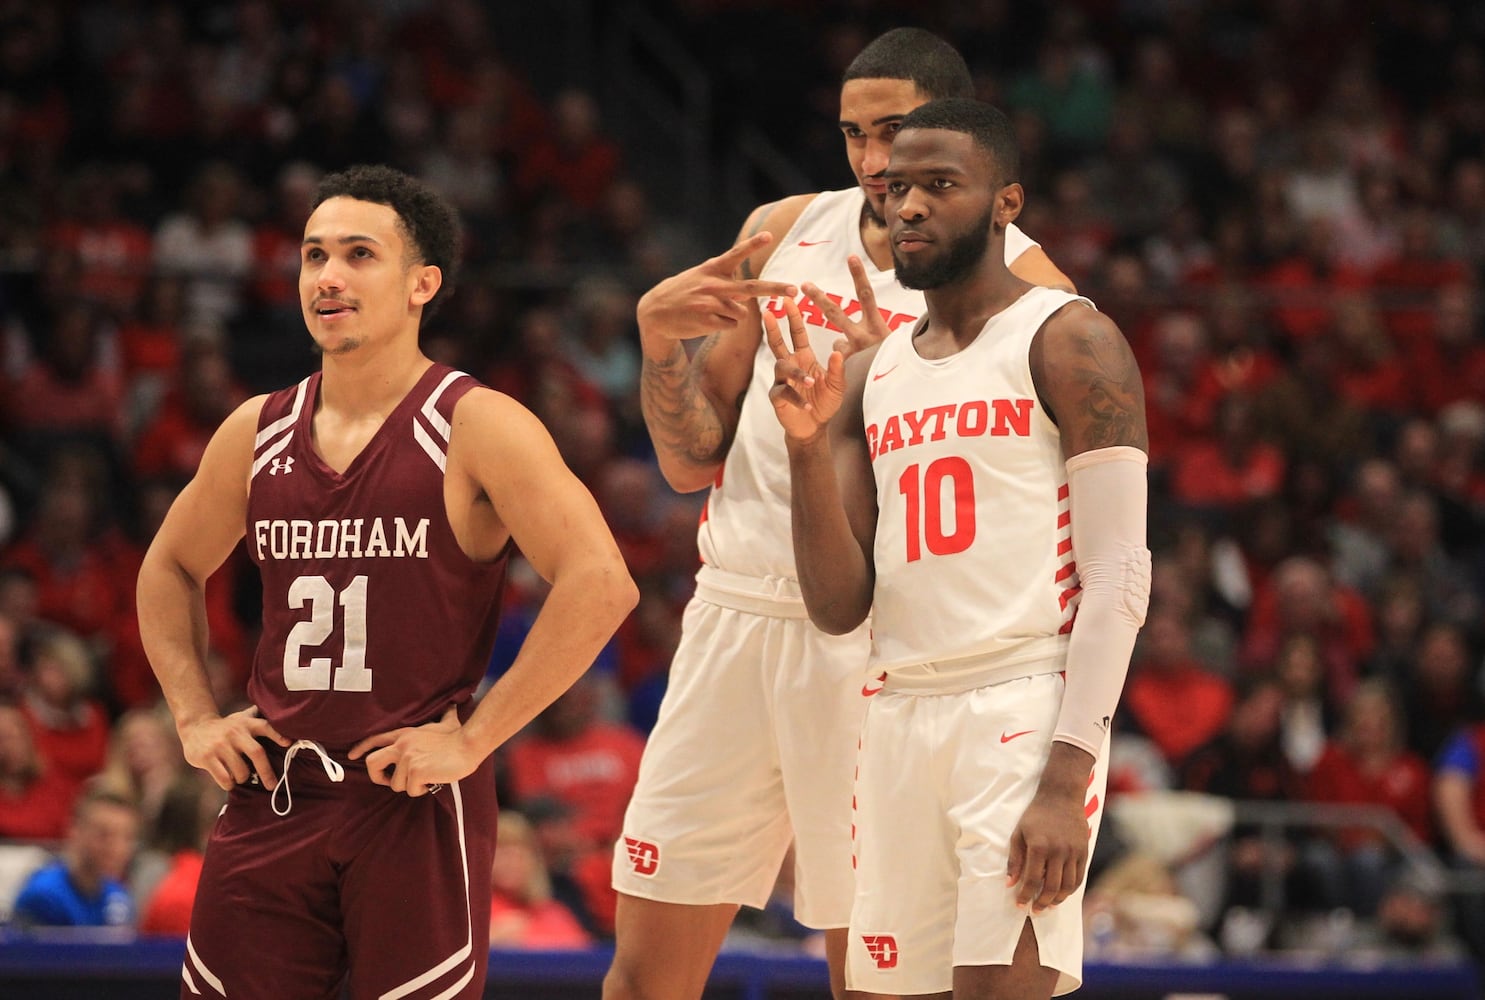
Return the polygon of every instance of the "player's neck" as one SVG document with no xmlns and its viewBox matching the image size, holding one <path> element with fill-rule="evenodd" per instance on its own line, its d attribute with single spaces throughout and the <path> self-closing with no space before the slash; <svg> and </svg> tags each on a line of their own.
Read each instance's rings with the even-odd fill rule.
<svg viewBox="0 0 1485 1000">
<path fill-rule="evenodd" d="M 403 344 L 397 343 L 376 347 L 367 345 L 345 354 L 323 357 L 320 405 L 347 417 L 386 415 L 410 392 L 432 363 L 417 347 L 414 339 Z"/>
<path fill-rule="evenodd" d="M 1002 265 L 981 267 L 960 281 L 925 291 L 928 321 L 919 331 L 918 352 L 928 358 L 925 349 L 941 350 L 944 356 L 965 348 L 976 339 L 990 319 L 1013 304 L 1034 286 L 1017 277 Z M 992 246 L 990 253 L 1003 252 Z"/>
</svg>

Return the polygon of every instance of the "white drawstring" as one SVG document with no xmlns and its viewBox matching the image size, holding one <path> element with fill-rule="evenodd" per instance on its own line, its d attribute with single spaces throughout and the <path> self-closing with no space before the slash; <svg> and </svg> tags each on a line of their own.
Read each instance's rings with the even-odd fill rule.
<svg viewBox="0 0 1485 1000">
<path fill-rule="evenodd" d="M 289 777 L 290 765 L 296 754 L 303 749 L 313 750 L 317 755 L 327 776 L 334 782 L 341 782 L 344 778 L 344 768 L 332 758 L 320 743 L 306 739 L 300 739 L 290 745 L 284 757 L 280 779 L 273 791 L 270 802 L 274 812 L 280 816 L 287 816 L 292 809 L 292 793 L 289 787 Z M 280 789 L 285 792 L 286 805 L 281 811 L 276 803 Z"/>
</svg>

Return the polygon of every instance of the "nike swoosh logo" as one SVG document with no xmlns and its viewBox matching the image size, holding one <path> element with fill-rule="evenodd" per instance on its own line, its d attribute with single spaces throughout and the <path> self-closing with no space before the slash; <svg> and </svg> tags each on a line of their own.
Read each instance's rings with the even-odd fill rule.
<svg viewBox="0 0 1485 1000">
<path fill-rule="evenodd" d="M 1023 736 L 1036 732 L 1035 730 L 1028 730 L 1011 734 L 1007 734 L 1003 732 L 1000 737 L 1000 742 L 1004 744 Z"/>
<path fill-rule="evenodd" d="M 861 690 L 862 697 L 870 697 L 878 693 L 883 690 L 885 678 L 885 673 L 876 678 L 876 686 L 872 688 L 870 680 L 864 684 Z"/>
<path fill-rule="evenodd" d="M 798 246 L 803 247 L 810 247 L 830 243 L 834 241 L 827 239 L 828 240 L 813 241 L 799 240 Z"/>
<path fill-rule="evenodd" d="M 872 381 L 876 381 L 881 379 L 892 373 L 899 365 L 895 365 L 888 369 L 872 376 Z"/>
</svg>

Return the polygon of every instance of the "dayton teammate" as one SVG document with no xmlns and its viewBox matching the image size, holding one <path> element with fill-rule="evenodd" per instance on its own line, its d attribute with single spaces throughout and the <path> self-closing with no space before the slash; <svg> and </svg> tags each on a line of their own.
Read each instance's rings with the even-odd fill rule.
<svg viewBox="0 0 1485 1000">
<path fill-rule="evenodd" d="M 850 923 L 846 984 L 853 990 L 1008 1000 L 1039 1000 L 1077 987 L 1082 969 L 1081 897 L 1105 787 L 1108 730 L 1149 596 L 1150 554 L 1145 547 L 1147 439 L 1139 368 L 1118 328 L 1083 298 L 1028 284 L 1006 269 L 1002 243 L 1023 202 L 1013 128 L 1003 113 L 974 100 L 953 99 L 929 103 L 905 117 L 884 176 L 892 252 L 901 282 L 925 290 L 926 313 L 846 363 L 838 351 L 821 368 L 798 310 L 788 307 L 791 346 L 771 316 L 764 319 L 778 367 L 772 399 L 787 436 L 792 485 L 792 530 L 802 595 L 812 620 L 828 633 L 851 633 L 872 615 L 872 666 L 886 675 L 863 724 L 856 798 L 857 888 Z"/>
<path fill-rule="evenodd" d="M 384 167 L 359 167 L 325 178 L 304 231 L 300 283 L 303 316 L 323 359 L 321 370 L 296 386 L 247 402 L 224 421 L 149 549 L 139 577 L 139 618 L 146 649 L 174 715 L 187 759 L 232 793 L 211 835 L 187 943 L 181 997 L 336 998 L 347 976 L 351 997 L 474 998 L 484 995 L 496 806 L 490 754 L 584 671 L 636 601 L 635 588 L 593 499 L 563 463 L 544 427 L 522 406 L 423 356 L 417 342 L 421 318 L 451 277 L 458 247 L 455 212 L 418 182 Z M 222 717 L 210 695 L 205 669 L 204 582 L 244 534 L 263 579 L 263 629 L 249 686 L 253 709 Z M 505 563 L 515 544 L 553 587 L 514 665 L 477 705 L 470 702 L 495 636 Z"/>
<path fill-rule="evenodd" d="M 801 297 L 813 338 L 826 348 L 842 333 L 861 346 L 917 319 L 923 298 L 895 281 L 881 213 L 887 155 L 903 115 L 933 97 L 971 93 L 973 84 L 962 57 L 941 39 L 920 29 L 897 29 L 870 43 L 847 69 L 841 92 L 840 125 L 858 187 L 790 198 L 754 210 L 735 249 L 662 282 L 643 297 L 638 312 L 645 359 L 641 392 L 646 419 L 666 479 L 679 491 L 712 487 L 698 539 L 703 561 L 657 724 L 648 742 L 614 862 L 614 886 L 619 892 L 616 954 L 603 991 L 608 1000 L 689 1000 L 698 996 L 739 904 L 764 905 L 792 837 L 797 859 L 795 914 L 805 925 L 825 929 L 833 987 L 838 996 L 852 890 L 850 789 L 868 679 L 866 629 L 838 638 L 811 627 L 799 595 L 789 534 L 789 481 L 783 438 L 768 404 L 774 360 L 762 341 L 756 296 L 794 297 L 801 286 L 826 304 L 822 309 Z M 1028 282 L 1068 284 L 1038 247 L 1012 227 L 1004 253 Z M 706 337 L 689 360 L 682 339 Z"/>
</svg>

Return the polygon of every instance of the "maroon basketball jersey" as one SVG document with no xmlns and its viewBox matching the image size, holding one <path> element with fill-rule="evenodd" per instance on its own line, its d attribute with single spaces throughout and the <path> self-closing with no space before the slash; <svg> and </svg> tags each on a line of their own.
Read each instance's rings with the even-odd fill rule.
<svg viewBox="0 0 1485 1000">
<path fill-rule="evenodd" d="M 479 384 L 469 376 L 436 363 L 426 372 L 342 475 L 329 468 L 312 445 L 312 423 L 321 383 L 320 373 L 268 397 L 260 413 L 247 511 L 246 544 L 263 577 L 263 627 L 247 692 L 264 716 L 286 737 L 315 739 L 331 748 L 347 748 L 367 735 L 435 720 L 452 704 L 466 702 L 483 676 L 494 642 L 509 545 L 493 563 L 473 562 L 456 543 L 446 512 L 443 483 L 452 412 L 460 397 Z"/>
</svg>

